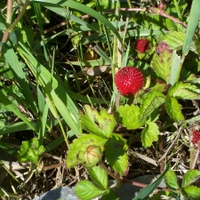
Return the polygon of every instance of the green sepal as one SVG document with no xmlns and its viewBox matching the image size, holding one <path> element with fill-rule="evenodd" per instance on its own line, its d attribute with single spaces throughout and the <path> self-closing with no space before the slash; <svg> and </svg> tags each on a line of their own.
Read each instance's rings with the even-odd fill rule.
<svg viewBox="0 0 200 200">
<path fill-rule="evenodd" d="M 66 161 L 67 168 L 72 168 L 70 167 L 76 166 L 80 164 L 83 164 L 87 167 L 91 167 L 94 165 L 89 165 L 92 163 L 86 163 L 85 156 L 84 156 L 86 152 L 88 147 L 92 146 L 96 146 L 98 149 L 99 147 L 102 153 L 104 150 L 104 145 L 107 140 L 103 138 L 93 134 L 83 134 L 78 138 L 72 141 L 74 142 L 71 144 L 70 145 L 67 156 Z"/>
</svg>

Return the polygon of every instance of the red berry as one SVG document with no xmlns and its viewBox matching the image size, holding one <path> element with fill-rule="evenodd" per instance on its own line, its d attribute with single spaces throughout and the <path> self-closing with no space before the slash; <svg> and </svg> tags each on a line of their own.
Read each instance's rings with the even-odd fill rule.
<svg viewBox="0 0 200 200">
<path fill-rule="evenodd" d="M 158 9 L 161 9 L 159 10 L 164 11 L 165 7 L 165 4 L 162 2 L 161 1 L 158 5 Z"/>
<path fill-rule="evenodd" d="M 198 144 L 198 143 L 200 139 L 200 132 L 197 130 L 193 130 L 193 136 L 192 143 L 194 144 Z"/>
<path fill-rule="evenodd" d="M 126 96 L 130 96 L 135 94 L 141 89 L 144 84 L 144 77 L 141 71 L 134 67 L 133 67 L 128 66 L 121 69 L 116 73 L 115 78 L 115 83 L 119 92 L 123 95 Z"/>
<path fill-rule="evenodd" d="M 169 45 L 165 42 L 161 41 L 160 44 L 159 42 L 156 48 L 156 53 L 160 54 L 164 52 L 166 50 L 170 53 L 172 53 L 172 49 L 171 51 Z"/>
<path fill-rule="evenodd" d="M 145 53 L 147 49 L 148 51 L 150 48 L 149 40 L 145 39 L 140 39 L 136 41 L 136 50 L 141 53 Z"/>
</svg>

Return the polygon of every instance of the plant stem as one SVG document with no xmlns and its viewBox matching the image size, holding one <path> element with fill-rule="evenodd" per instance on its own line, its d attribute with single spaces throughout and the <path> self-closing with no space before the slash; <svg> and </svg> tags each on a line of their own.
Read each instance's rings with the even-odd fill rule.
<svg viewBox="0 0 200 200">
<path fill-rule="evenodd" d="M 6 21 L 7 25 L 10 25 L 11 22 L 12 8 L 13 1 L 12 0 L 8 0 L 7 3 L 7 8 L 6 17 Z"/>
<path fill-rule="evenodd" d="M 121 180 L 119 176 L 120 175 L 116 175 L 114 174 L 110 171 L 108 169 L 104 164 L 102 161 L 100 161 L 99 166 L 105 170 L 107 174 L 111 176 L 111 177 L 117 181 L 121 181 Z"/>
<path fill-rule="evenodd" d="M 26 1 L 21 11 L 16 19 L 10 26 L 11 27 L 7 27 L 9 28 L 6 30 L 10 32 L 16 25 L 21 19 L 23 16 L 25 12 L 27 7 L 29 4 L 29 0 L 26 0 Z"/>
<path fill-rule="evenodd" d="M 26 1 L 21 11 L 18 16 L 15 20 L 7 29 L 4 33 L 1 41 L 2 43 L 6 43 L 7 39 L 8 39 L 9 35 L 12 30 L 21 19 L 23 16 L 25 12 L 27 7 L 29 4 L 29 0 L 26 0 Z M 7 14 L 6 21 L 9 25 L 11 20 L 12 6 L 12 0 L 9 0 L 7 4 Z M 0 45 L 0 57 L 1 55 L 2 45 L 1 47 Z"/>
</svg>

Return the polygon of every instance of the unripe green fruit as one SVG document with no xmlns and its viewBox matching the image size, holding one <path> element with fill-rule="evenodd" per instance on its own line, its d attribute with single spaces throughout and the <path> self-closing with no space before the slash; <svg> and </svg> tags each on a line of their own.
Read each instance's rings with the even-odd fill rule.
<svg viewBox="0 0 200 200">
<path fill-rule="evenodd" d="M 85 167 L 92 167 L 96 165 L 100 160 L 102 156 L 102 151 L 100 147 L 99 146 L 91 145 L 89 146 L 88 146 L 84 154 L 83 155 L 83 160 L 85 161 L 84 166 Z"/>
</svg>

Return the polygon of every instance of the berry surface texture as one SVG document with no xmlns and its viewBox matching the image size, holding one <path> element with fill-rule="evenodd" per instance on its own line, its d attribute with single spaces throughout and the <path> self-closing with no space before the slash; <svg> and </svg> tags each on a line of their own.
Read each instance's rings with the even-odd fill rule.
<svg viewBox="0 0 200 200">
<path fill-rule="evenodd" d="M 145 39 L 139 39 L 138 41 L 137 39 L 136 46 L 136 50 L 141 53 L 145 53 L 146 51 L 150 49 L 149 40 Z"/>
<path fill-rule="evenodd" d="M 125 96 L 131 96 L 135 94 L 143 87 L 144 83 L 144 77 L 141 71 L 138 69 L 134 67 L 133 67 L 128 66 L 123 68 L 118 71 L 115 77 L 115 83 L 117 88 L 120 93 L 121 94 Z"/>
</svg>

